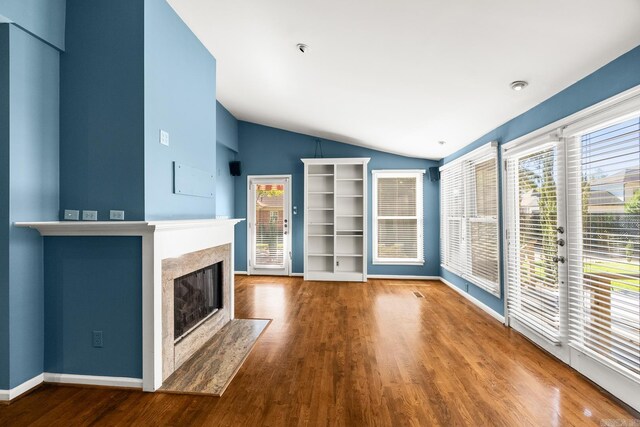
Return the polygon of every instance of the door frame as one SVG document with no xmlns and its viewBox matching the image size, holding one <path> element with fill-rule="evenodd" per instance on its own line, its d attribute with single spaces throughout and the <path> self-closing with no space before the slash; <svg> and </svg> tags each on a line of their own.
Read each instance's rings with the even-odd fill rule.
<svg viewBox="0 0 640 427">
<path fill-rule="evenodd" d="M 287 210 L 289 227 L 287 235 L 285 235 L 285 243 L 287 250 L 284 255 L 285 261 L 285 272 L 282 276 L 292 276 L 292 259 L 293 255 L 292 240 L 293 229 L 292 222 L 292 175 L 278 174 L 268 174 L 266 175 L 247 175 L 247 216 L 246 227 L 247 235 L 246 239 L 247 245 L 247 275 L 252 275 L 252 236 L 252 232 L 251 227 L 252 223 L 255 219 L 255 208 L 252 204 L 251 183 L 254 179 L 265 180 L 273 179 L 280 180 L 284 179 L 288 181 L 288 193 L 285 194 L 285 199 L 288 206 Z"/>
<path fill-rule="evenodd" d="M 558 132 L 553 132 L 540 136 L 518 140 L 501 147 L 501 174 L 503 231 L 502 236 L 503 251 L 502 256 L 504 292 L 504 309 L 505 325 L 514 329 L 555 357 L 568 364 L 570 363 L 570 350 L 568 340 L 569 321 L 568 302 L 569 293 L 568 272 L 568 261 L 570 256 L 567 252 L 568 231 L 566 214 L 567 186 L 566 141 L 558 136 Z M 560 332 L 560 344 L 555 344 L 531 327 L 517 319 L 511 318 L 509 311 L 509 225 L 506 214 L 508 213 L 508 193 L 512 191 L 507 170 L 507 160 L 513 156 L 520 157 L 541 150 L 544 145 L 557 146 L 559 168 L 558 181 L 558 187 L 557 221 L 565 230 L 564 237 L 565 245 L 559 248 L 558 255 L 563 255 L 567 261 L 558 265 L 559 296 Z"/>
</svg>

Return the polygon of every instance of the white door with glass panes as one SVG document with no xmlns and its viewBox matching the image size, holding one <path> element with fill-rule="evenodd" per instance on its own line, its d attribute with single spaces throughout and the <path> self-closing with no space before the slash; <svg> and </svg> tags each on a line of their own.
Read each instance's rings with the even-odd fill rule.
<svg viewBox="0 0 640 427">
<path fill-rule="evenodd" d="M 534 140 L 505 152 L 505 190 L 506 198 L 505 215 L 507 267 L 505 273 L 509 322 L 511 326 L 562 360 L 568 361 L 567 332 L 567 264 L 564 183 L 564 146 L 559 139 L 546 137 L 541 140 Z"/>
<path fill-rule="evenodd" d="M 634 104 L 624 105 L 567 127 L 563 132 L 567 145 L 569 260 L 569 308 L 571 363 L 573 367 L 635 408 L 640 410 L 640 99 Z"/>
<path fill-rule="evenodd" d="M 505 170 L 504 177 L 505 206 L 507 311 L 510 324 L 535 342 L 634 408 L 640 411 L 640 98 L 633 99 L 595 111 L 557 131 L 556 135 L 504 147 Z"/>
<path fill-rule="evenodd" d="M 249 176 L 248 181 L 248 270 L 249 274 L 264 275 L 289 275 L 291 261 L 290 204 L 290 176 Z"/>
</svg>

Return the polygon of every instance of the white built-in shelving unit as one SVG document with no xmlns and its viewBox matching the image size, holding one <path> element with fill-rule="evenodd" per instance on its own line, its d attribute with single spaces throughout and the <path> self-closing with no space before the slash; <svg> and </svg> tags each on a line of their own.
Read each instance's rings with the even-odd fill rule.
<svg viewBox="0 0 640 427">
<path fill-rule="evenodd" d="M 361 281 L 367 281 L 367 166 L 369 158 L 317 158 L 313 159 L 302 159 L 305 169 L 304 186 L 304 280 Z"/>
</svg>

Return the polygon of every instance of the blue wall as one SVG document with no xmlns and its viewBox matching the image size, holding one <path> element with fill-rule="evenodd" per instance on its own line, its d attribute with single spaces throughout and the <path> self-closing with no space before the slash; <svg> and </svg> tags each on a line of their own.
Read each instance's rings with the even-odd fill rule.
<svg viewBox="0 0 640 427">
<path fill-rule="evenodd" d="M 234 207 L 235 199 L 235 177 L 231 176 L 229 169 L 229 162 L 235 160 L 238 149 L 238 120 L 219 102 L 217 102 L 216 113 L 216 130 L 217 138 L 216 161 L 216 217 L 235 217 L 235 211 Z"/>
<path fill-rule="evenodd" d="M 63 51 L 65 39 L 64 37 L 65 19 L 65 0 L 0 0 L 0 15 L 7 18 L 26 31 Z"/>
<path fill-rule="evenodd" d="M 303 232 L 304 168 L 300 158 L 313 158 L 316 144 L 313 137 L 241 121 L 239 125 L 239 154 L 237 159 L 242 161 L 242 176 L 236 178 L 235 199 L 235 216 L 241 218 L 247 218 L 247 175 L 278 174 L 292 174 L 292 204 L 297 207 L 298 214 L 292 217 L 293 259 L 292 273 L 303 273 Z M 424 222 L 425 262 L 424 266 L 404 266 L 372 265 L 371 238 L 368 239 L 368 274 L 439 276 L 439 187 L 437 183 L 430 182 L 425 174 L 424 189 Z M 324 157 L 370 157 L 369 171 L 377 169 L 427 169 L 438 164 L 434 161 L 409 158 L 337 142 L 323 140 L 322 145 Z M 235 267 L 237 271 L 245 271 L 247 267 L 247 243 L 246 222 L 236 225 Z M 368 232 L 371 237 L 371 175 L 369 175 L 368 186 Z"/>
<path fill-rule="evenodd" d="M 145 149 L 144 171 L 145 219 L 164 219 L 211 218 L 215 215 L 215 199 L 173 194 L 173 161 L 215 174 L 216 140 L 216 61 L 169 5 L 163 0 L 144 0 L 144 42 Z M 160 128 L 170 133 L 170 143 L 169 147 L 159 144 Z"/>
<path fill-rule="evenodd" d="M 238 120 L 219 102 L 217 102 L 216 115 L 217 118 L 216 123 L 217 127 L 216 131 L 217 133 L 217 142 L 224 145 L 235 152 L 238 152 Z"/>
<path fill-rule="evenodd" d="M 44 296 L 42 238 L 31 230 L 19 229 L 10 225 L 16 221 L 41 221 L 57 219 L 58 207 L 59 91 L 59 52 L 54 48 L 13 25 L 2 24 L 0 31 L 0 51 L 3 67 L 0 77 L 3 94 L 0 110 L 3 131 L 0 135 L 3 154 L 1 195 L 4 200 L 2 214 L 6 221 L 0 236 L 0 252 L 3 278 L 0 283 L 3 305 L 0 311 L 0 339 L 4 343 L 0 349 L 0 389 L 12 388 L 42 372 L 44 328 L 43 317 Z"/>
<path fill-rule="evenodd" d="M 477 148 L 490 141 L 498 141 L 500 145 L 527 134 L 640 84 L 640 45 L 610 63 L 528 111 L 497 128 L 460 150 L 444 159 L 441 164 L 447 163 Z M 442 267 L 441 276 L 467 292 L 499 313 L 504 313 L 504 302 L 502 298 L 497 298 L 447 270 Z M 502 214 L 502 206 L 500 206 L 500 230 L 503 235 Z M 504 285 L 501 293 L 504 297 Z M 504 277 L 503 270 L 500 277 Z"/>
<path fill-rule="evenodd" d="M 173 161 L 214 173 L 216 142 L 215 60 L 164 0 L 103 0 L 97 1 L 67 0 L 66 52 L 62 55 L 61 74 L 62 109 L 61 114 L 61 209 L 98 210 L 98 220 L 107 220 L 110 209 L 124 210 L 126 220 L 197 218 L 213 217 L 215 213 L 215 199 L 173 194 Z M 170 133 L 170 147 L 159 144 L 160 128 Z"/>
<path fill-rule="evenodd" d="M 99 211 L 99 219 L 106 220 L 110 209 L 123 209 L 127 220 L 198 218 L 214 217 L 216 209 L 215 199 L 173 195 L 173 161 L 215 173 L 216 164 L 216 137 L 215 60 L 164 0 L 67 0 L 67 50 L 62 57 L 62 86 L 61 209 L 94 209 Z M 141 244 L 138 238 L 46 238 L 46 321 L 45 370 L 49 372 L 141 378 Z M 105 346 L 102 350 L 91 347 L 91 330 L 103 330 Z M 170 133 L 170 147 L 159 144 L 160 128 Z"/>
<path fill-rule="evenodd" d="M 143 20 L 144 8 L 141 0 L 103 0 L 99 1 L 67 0 L 66 51 L 61 57 L 61 96 L 60 209 L 98 210 L 98 220 L 107 220 L 110 209 L 125 210 L 126 220 L 144 220 L 144 39 Z"/>
<path fill-rule="evenodd" d="M 229 168 L 229 162 L 235 159 L 236 153 L 222 144 L 218 142 L 216 157 L 216 217 L 224 217 L 235 218 L 235 210 L 234 206 L 235 200 L 235 177 L 231 176 Z"/>
<path fill-rule="evenodd" d="M 141 259 L 142 243 L 140 237 L 45 237 L 45 349 L 44 368 L 45 372 L 142 378 L 142 272 Z M 92 348 L 92 334 L 94 330 L 103 331 L 104 348 Z"/>
</svg>

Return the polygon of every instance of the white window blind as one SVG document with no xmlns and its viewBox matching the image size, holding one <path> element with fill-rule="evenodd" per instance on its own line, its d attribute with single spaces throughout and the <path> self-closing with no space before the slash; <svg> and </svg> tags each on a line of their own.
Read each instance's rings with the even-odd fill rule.
<svg viewBox="0 0 640 427">
<path fill-rule="evenodd" d="M 423 247 L 423 180 L 424 170 L 416 171 L 373 171 L 373 223 L 373 262 L 379 264 L 424 264 Z"/>
<path fill-rule="evenodd" d="M 564 134 L 568 137 L 569 259 L 569 289 L 570 345 L 591 356 L 635 381 L 640 383 L 640 114 L 636 113 L 613 122 L 609 121 L 586 129 L 579 129 L 579 125 L 568 128 Z"/>
<path fill-rule="evenodd" d="M 500 296 L 499 273 L 499 255 L 497 157 L 496 143 L 491 143 L 441 168 L 441 261 L 443 266 L 496 296 Z"/>
</svg>

